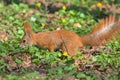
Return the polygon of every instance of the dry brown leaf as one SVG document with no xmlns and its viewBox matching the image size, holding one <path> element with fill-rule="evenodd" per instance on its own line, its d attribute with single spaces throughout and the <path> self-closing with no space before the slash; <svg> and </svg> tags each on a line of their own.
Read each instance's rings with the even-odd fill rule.
<svg viewBox="0 0 120 80">
<path fill-rule="evenodd" d="M 0 41 L 3 41 L 6 40 L 4 41 L 8 40 L 8 35 L 5 30 L 0 30 Z"/>
<path fill-rule="evenodd" d="M 74 23 L 73 26 L 80 28 L 83 26 L 79 23 Z"/>
</svg>

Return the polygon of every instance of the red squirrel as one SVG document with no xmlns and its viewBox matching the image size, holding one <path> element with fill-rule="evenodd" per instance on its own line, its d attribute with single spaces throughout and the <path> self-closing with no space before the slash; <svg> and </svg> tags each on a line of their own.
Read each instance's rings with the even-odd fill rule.
<svg viewBox="0 0 120 80">
<path fill-rule="evenodd" d="M 106 43 L 113 35 L 114 37 L 114 33 L 119 32 L 120 26 L 120 21 L 116 21 L 114 15 L 110 15 L 110 16 L 104 19 L 99 23 L 95 26 L 91 33 L 88 34 L 80 37 L 80 35 L 79 37 L 76 33 L 66 30 L 58 30 L 47 32 L 43 32 L 35 33 L 30 26 L 30 24 L 26 22 L 24 25 L 24 33 L 25 33 L 21 41 L 20 47 L 24 47 L 32 45 L 38 45 L 39 47 L 46 48 L 51 51 L 55 51 L 56 49 L 60 49 L 64 52 L 66 52 L 71 56 L 75 55 L 76 51 L 83 47 L 87 45 L 96 46 L 102 45 Z"/>
</svg>

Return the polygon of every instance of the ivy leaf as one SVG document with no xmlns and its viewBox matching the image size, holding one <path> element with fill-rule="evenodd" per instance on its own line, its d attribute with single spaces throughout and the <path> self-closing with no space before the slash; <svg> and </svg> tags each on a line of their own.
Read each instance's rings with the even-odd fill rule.
<svg viewBox="0 0 120 80">
<path fill-rule="evenodd" d="M 86 76 L 86 75 L 82 73 L 78 73 L 76 77 L 79 78 L 85 78 Z"/>
</svg>

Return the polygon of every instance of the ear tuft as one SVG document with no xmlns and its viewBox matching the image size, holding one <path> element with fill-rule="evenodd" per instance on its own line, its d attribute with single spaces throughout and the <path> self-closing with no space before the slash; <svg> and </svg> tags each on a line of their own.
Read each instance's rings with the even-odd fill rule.
<svg viewBox="0 0 120 80">
<path fill-rule="evenodd" d="M 27 31 L 32 31 L 32 29 L 30 25 L 31 24 L 27 22 L 25 23 L 24 24 L 24 29 L 25 33 Z"/>
</svg>

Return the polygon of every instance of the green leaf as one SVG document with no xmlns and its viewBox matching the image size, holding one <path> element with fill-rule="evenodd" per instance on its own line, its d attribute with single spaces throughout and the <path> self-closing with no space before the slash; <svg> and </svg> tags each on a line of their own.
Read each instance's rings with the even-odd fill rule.
<svg viewBox="0 0 120 80">
<path fill-rule="evenodd" d="M 93 57 L 92 59 L 93 61 L 97 61 L 97 57 Z"/>
<path fill-rule="evenodd" d="M 11 17 L 10 15 L 9 20 L 13 21 L 15 19 L 12 15 Z"/>
<path fill-rule="evenodd" d="M 18 30 L 18 34 L 23 34 L 25 32 L 22 30 Z"/>
<path fill-rule="evenodd" d="M 70 20 L 69 18 L 69 23 L 74 23 L 75 21 L 75 20 L 71 18 Z"/>
<path fill-rule="evenodd" d="M 38 72 L 34 71 L 35 72 L 29 73 L 28 72 L 27 76 L 33 77 L 38 75 Z"/>
<path fill-rule="evenodd" d="M 34 22 L 36 21 L 36 18 L 33 16 L 29 19 Z"/>
<path fill-rule="evenodd" d="M 15 57 L 15 62 L 20 63 L 22 62 L 20 59 L 16 58 Z"/>
<path fill-rule="evenodd" d="M 32 62 L 36 64 L 40 64 L 40 59 L 33 59 Z"/>
<path fill-rule="evenodd" d="M 2 4 L 0 4 L 0 8 L 3 8 L 5 6 Z"/>
<path fill-rule="evenodd" d="M 81 18 L 85 18 L 85 14 L 83 13 L 81 13 L 80 16 Z"/>
<path fill-rule="evenodd" d="M 79 72 L 76 77 L 79 78 L 86 78 L 86 75 L 83 73 Z"/>
</svg>

